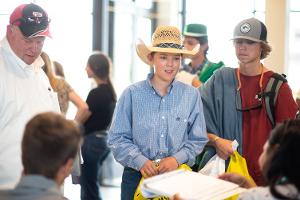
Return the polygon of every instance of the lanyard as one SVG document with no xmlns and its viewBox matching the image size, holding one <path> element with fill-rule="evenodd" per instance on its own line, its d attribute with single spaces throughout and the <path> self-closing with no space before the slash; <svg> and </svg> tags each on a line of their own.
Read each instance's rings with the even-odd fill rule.
<svg viewBox="0 0 300 200">
<path fill-rule="evenodd" d="M 262 63 L 261 66 L 261 74 L 259 82 L 259 86 L 261 91 L 262 91 L 263 84 L 264 68 Z M 238 85 L 237 90 L 238 91 L 240 90 L 242 86 L 240 78 L 240 68 L 237 68 L 236 73 L 238 81 Z"/>
</svg>

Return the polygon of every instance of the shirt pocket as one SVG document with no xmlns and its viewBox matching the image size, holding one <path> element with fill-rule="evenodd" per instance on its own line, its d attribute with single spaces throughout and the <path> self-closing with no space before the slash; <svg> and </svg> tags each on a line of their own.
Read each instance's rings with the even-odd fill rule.
<svg viewBox="0 0 300 200">
<path fill-rule="evenodd" d="M 171 140 L 176 144 L 176 143 L 180 144 L 187 136 L 186 131 L 187 133 L 188 127 L 188 118 L 186 114 L 182 113 L 174 113 L 170 115 L 169 120 L 169 127 L 168 127 L 170 131 L 169 132 Z"/>
</svg>

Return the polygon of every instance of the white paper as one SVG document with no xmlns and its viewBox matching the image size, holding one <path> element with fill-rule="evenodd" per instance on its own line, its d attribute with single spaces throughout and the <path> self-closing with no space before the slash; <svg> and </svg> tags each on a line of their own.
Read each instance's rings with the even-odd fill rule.
<svg viewBox="0 0 300 200">
<path fill-rule="evenodd" d="M 165 196 L 172 197 L 177 193 L 185 200 L 220 200 L 232 196 L 232 195 L 240 193 L 245 190 L 241 188 L 236 184 L 222 180 L 217 178 L 204 175 L 194 172 L 183 170 L 176 170 L 174 171 L 152 177 L 144 180 L 143 185 L 141 188 L 142 195 L 146 192 L 154 193 L 158 196 Z"/>
</svg>

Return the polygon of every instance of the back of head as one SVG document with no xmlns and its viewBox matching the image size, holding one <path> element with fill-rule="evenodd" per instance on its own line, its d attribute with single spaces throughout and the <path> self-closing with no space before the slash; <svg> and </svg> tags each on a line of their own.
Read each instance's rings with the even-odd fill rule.
<svg viewBox="0 0 300 200">
<path fill-rule="evenodd" d="M 39 36 L 47 36 L 51 37 L 51 35 L 49 29 L 49 25 L 50 21 L 47 14 L 45 10 L 36 4 L 31 3 L 29 4 L 23 4 L 19 6 L 14 10 L 10 16 L 10 24 L 13 25 L 18 26 L 24 37 L 29 38 Z"/>
<path fill-rule="evenodd" d="M 94 52 L 88 59 L 88 64 L 96 76 L 102 79 L 109 79 L 110 72 L 111 68 L 111 61 L 109 57 L 103 53 L 98 51 L 96 52 Z"/>
<path fill-rule="evenodd" d="M 290 183 L 295 185 L 300 192 L 300 161 L 299 157 L 300 147 L 300 119 L 296 119 L 294 120 L 286 121 L 282 124 L 274 129 L 271 134 L 269 141 L 269 147 L 266 152 L 273 154 L 267 164 L 266 169 L 263 169 L 263 172 L 266 178 L 270 185 L 272 194 L 279 198 L 287 199 L 287 197 L 281 194 L 276 188 L 277 185 Z"/>
<path fill-rule="evenodd" d="M 46 112 L 37 115 L 30 120 L 26 125 L 24 134 L 22 142 L 22 161 L 24 169 L 24 174 L 35 174 L 42 175 L 51 179 L 55 179 L 58 171 L 69 159 L 73 159 L 79 149 L 81 139 L 81 135 L 79 129 L 75 123 L 75 122 L 65 119 L 62 115 L 50 112 Z"/>
</svg>

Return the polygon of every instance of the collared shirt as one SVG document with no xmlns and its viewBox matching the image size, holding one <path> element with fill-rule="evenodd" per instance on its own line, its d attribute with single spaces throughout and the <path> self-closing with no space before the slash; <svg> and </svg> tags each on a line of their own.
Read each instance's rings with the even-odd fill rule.
<svg viewBox="0 0 300 200">
<path fill-rule="evenodd" d="M 0 199 L 3 200 L 31 200 L 35 199 L 42 200 L 66 200 L 66 199 L 62 194 L 60 190 L 58 185 L 52 180 L 42 176 L 38 175 L 27 175 L 22 177 L 20 181 L 14 189 L 10 190 L 0 190 Z"/>
<path fill-rule="evenodd" d="M 179 164 L 186 163 L 190 166 L 194 164 L 195 156 L 200 153 L 207 142 L 207 137 L 203 113 L 203 109 L 199 91 L 192 87 L 175 80 L 169 87 L 167 95 L 161 96 L 151 83 L 150 80 L 154 74 L 150 74 L 147 80 L 139 82 L 130 86 L 125 90 L 117 103 L 108 137 L 108 143 L 114 155 L 115 159 L 124 166 L 139 170 L 145 163 L 148 159 L 151 160 L 159 159 L 171 156 L 175 157 Z"/>
<path fill-rule="evenodd" d="M 48 111 L 55 111 L 59 112 L 59 105 L 57 99 L 56 93 L 54 93 L 45 74 L 37 62 L 33 63 L 32 65 L 28 65 L 22 61 L 19 57 L 17 57 L 10 47 L 6 37 L 0 42 L 0 188 L 9 187 L 13 187 L 20 178 L 22 169 L 21 158 L 21 142 L 25 125 L 33 116 L 41 112 Z"/>
<path fill-rule="evenodd" d="M 203 63 L 200 64 L 195 67 L 193 67 L 192 68 L 191 63 L 185 64 L 182 65 L 182 69 L 181 70 L 188 72 L 192 74 L 199 74 L 203 68 L 206 63 L 209 62 L 206 58 L 203 62 Z"/>
</svg>

